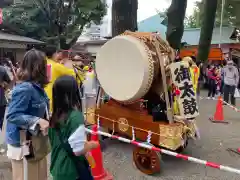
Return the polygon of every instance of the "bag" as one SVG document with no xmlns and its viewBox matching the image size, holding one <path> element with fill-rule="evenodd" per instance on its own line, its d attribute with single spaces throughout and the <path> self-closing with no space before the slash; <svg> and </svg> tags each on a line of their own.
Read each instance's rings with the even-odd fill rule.
<svg viewBox="0 0 240 180">
<path fill-rule="evenodd" d="M 234 98 L 235 97 L 236 98 L 240 98 L 240 94 L 238 88 L 235 88 Z"/>
<path fill-rule="evenodd" d="M 39 161 L 45 158 L 50 152 L 51 151 L 50 146 L 49 137 L 47 136 L 45 136 L 41 133 L 37 134 L 39 135 L 33 136 L 28 130 L 26 133 L 26 139 L 29 150 L 29 154 L 25 156 L 26 159 L 31 162 Z M 46 105 L 46 119 L 49 120 L 49 113 Z"/>
<path fill-rule="evenodd" d="M 85 156 L 80 157 L 82 158 L 81 160 L 76 157 L 73 152 L 69 143 L 68 144 L 68 140 L 64 140 L 61 134 L 59 129 L 57 129 L 57 133 L 61 144 L 60 144 L 62 148 L 66 151 L 68 156 L 74 163 L 76 170 L 78 174 L 78 178 L 77 176 L 76 180 L 94 180 L 93 176 L 92 176 L 90 167 L 88 161 Z"/>
<path fill-rule="evenodd" d="M 29 132 L 25 132 L 27 133 L 26 138 L 27 142 L 28 141 L 29 155 L 26 155 L 25 158 L 30 162 L 34 162 L 39 161 L 45 158 L 50 152 L 50 145 L 48 136 L 43 136 L 40 132 L 40 134 L 36 136 L 32 136 Z"/>
</svg>

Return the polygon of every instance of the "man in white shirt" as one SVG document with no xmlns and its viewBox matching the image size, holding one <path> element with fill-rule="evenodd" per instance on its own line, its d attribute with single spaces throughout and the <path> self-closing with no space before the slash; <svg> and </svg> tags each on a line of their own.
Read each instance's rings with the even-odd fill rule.
<svg viewBox="0 0 240 180">
<path fill-rule="evenodd" d="M 229 101 L 229 94 L 231 97 L 231 103 L 234 107 L 236 104 L 234 95 L 235 91 L 235 90 L 238 86 L 239 80 L 239 74 L 238 70 L 234 65 L 233 61 L 229 60 L 231 61 L 228 61 L 226 66 L 223 68 L 224 86 L 224 101 L 228 103 Z"/>
</svg>

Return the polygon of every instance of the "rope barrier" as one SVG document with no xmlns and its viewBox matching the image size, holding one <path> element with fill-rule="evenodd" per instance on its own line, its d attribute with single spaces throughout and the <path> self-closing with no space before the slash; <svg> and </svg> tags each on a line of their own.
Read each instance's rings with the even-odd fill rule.
<svg viewBox="0 0 240 180">
<path fill-rule="evenodd" d="M 240 109 L 239 109 L 236 107 L 228 103 L 222 99 L 221 100 L 222 102 L 228 106 L 228 107 L 237 112 L 240 112 Z M 200 100 L 219 100 L 217 99 L 209 99 L 205 97 L 200 97 Z"/>
<path fill-rule="evenodd" d="M 240 174 L 240 170 L 230 167 L 207 161 L 192 157 L 187 155 L 179 154 L 175 152 L 163 149 L 158 148 L 148 144 L 151 143 L 151 138 L 153 134 L 161 136 L 160 135 L 159 133 L 152 132 L 148 130 L 143 129 L 128 125 L 132 130 L 132 140 L 115 135 L 113 135 L 114 133 L 111 134 L 100 131 L 97 132 L 97 134 L 111 138 L 116 140 L 134 145 L 140 147 L 148 149 L 168 155 L 195 163 L 205 165 L 205 166 L 230 172 L 238 174 Z M 146 132 L 147 134 L 146 140 L 147 144 L 143 142 L 139 142 L 135 140 L 135 130 L 138 130 Z M 103 118 L 112 122 L 120 124 L 125 125 L 125 124 L 112 119 L 101 116 L 94 113 L 85 113 L 92 115 L 97 116 L 97 125 L 99 130 L 100 124 L 100 118 Z M 221 99 L 224 103 L 237 112 L 240 112 L 240 110 L 228 103 Z M 91 130 L 86 128 L 87 133 L 95 134 L 96 133 Z M 210 100 L 204 97 L 200 97 L 200 100 L 205 99 Z M 114 132 L 114 128 L 113 126 L 113 130 Z M 182 123 L 186 124 L 183 122 L 182 122 Z"/>
<path fill-rule="evenodd" d="M 110 121 L 114 124 L 115 123 L 122 125 L 126 125 L 131 128 L 132 128 L 132 133 L 135 134 L 135 130 L 140 130 L 138 131 L 147 132 L 145 133 L 149 134 L 149 130 L 144 129 L 137 127 L 132 126 L 128 124 L 122 123 L 124 122 L 120 122 L 116 120 L 115 120 L 102 116 L 98 114 L 92 113 L 85 113 L 85 114 L 93 116 L 96 116 L 97 118 L 97 124 L 99 128 L 100 120 L 99 120 L 100 118 L 103 119 Z M 162 134 L 154 132 L 151 132 L 151 136 L 152 135 L 162 136 Z M 185 123 L 180 121 L 176 121 L 176 122 L 181 123 L 184 125 L 185 125 Z M 190 131 L 191 131 L 191 129 L 187 127 L 185 128 Z"/>
<path fill-rule="evenodd" d="M 168 155 L 173 156 L 177 158 L 181 159 L 195 163 L 205 165 L 205 166 L 221 170 L 238 174 L 240 175 L 240 170 L 238 169 L 222 165 L 216 163 L 203 160 L 186 155 L 181 154 L 167 150 L 158 148 L 154 146 L 144 143 L 136 141 L 137 140 L 132 140 L 122 137 L 115 135 L 114 135 L 100 131 L 97 131 L 97 134 L 100 135 L 108 137 L 112 139 L 115 139 L 119 141 L 134 145 L 140 147 L 144 148 L 161 153 Z M 87 133 L 96 134 L 96 132 L 94 132 L 91 130 L 87 128 L 85 128 Z"/>
<path fill-rule="evenodd" d="M 158 133 L 148 130 L 126 124 L 122 122 L 120 122 L 116 120 L 105 117 L 98 114 L 92 113 L 86 113 L 84 114 L 95 116 L 97 117 L 97 123 L 98 129 L 100 126 L 100 118 L 103 119 L 107 120 L 113 123 L 113 132 L 115 132 L 115 123 L 117 123 L 119 125 L 126 125 L 132 129 L 133 140 L 135 137 L 135 130 L 142 131 L 142 132 L 146 132 L 148 135 L 147 134 L 147 139 L 151 141 L 152 134 L 153 135 L 158 135 L 156 136 L 167 137 L 162 134 Z M 196 139 L 194 133 L 192 133 L 192 129 L 188 127 L 187 126 L 188 123 L 194 120 L 184 120 L 187 122 L 185 122 L 182 120 L 176 120 L 177 123 L 181 123 L 184 127 L 185 128 L 185 132 L 187 132 L 189 136 L 190 137 L 195 140 Z M 193 124 L 195 126 L 196 136 L 197 134 L 197 139 L 200 139 L 200 134 L 196 125 L 194 121 Z M 182 135 L 184 134 L 180 134 L 175 137 L 179 137 L 179 135 L 182 139 Z"/>
</svg>

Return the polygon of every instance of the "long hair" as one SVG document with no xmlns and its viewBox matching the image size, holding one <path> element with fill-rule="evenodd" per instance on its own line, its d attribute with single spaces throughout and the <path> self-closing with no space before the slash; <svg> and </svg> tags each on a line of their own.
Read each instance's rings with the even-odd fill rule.
<svg viewBox="0 0 240 180">
<path fill-rule="evenodd" d="M 45 56 L 42 52 L 35 49 L 31 49 L 25 54 L 23 59 L 20 64 L 19 70 L 17 74 L 17 77 L 19 81 L 25 81 L 34 82 L 38 84 L 43 88 L 48 84 L 48 81 L 46 68 L 47 64 Z"/>
<path fill-rule="evenodd" d="M 50 120 L 50 126 L 53 127 L 57 127 L 60 121 L 66 120 L 70 112 L 75 109 L 80 110 L 82 108 L 80 95 L 79 92 L 77 81 L 71 76 L 60 76 L 55 82 L 53 86 L 52 92 L 53 94 L 53 102 L 52 100 L 53 106 L 53 110 L 52 117 Z"/>
</svg>

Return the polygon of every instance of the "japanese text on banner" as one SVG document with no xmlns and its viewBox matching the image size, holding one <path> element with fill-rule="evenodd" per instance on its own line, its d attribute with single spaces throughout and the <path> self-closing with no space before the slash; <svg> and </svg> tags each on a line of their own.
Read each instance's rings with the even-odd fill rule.
<svg viewBox="0 0 240 180">
<path fill-rule="evenodd" d="M 194 92 L 191 75 L 189 69 L 189 65 L 186 63 L 182 62 L 178 62 L 170 65 L 172 80 L 174 85 L 180 92 L 179 96 L 178 94 L 177 97 L 177 101 L 179 109 L 180 115 L 186 118 L 194 118 L 199 115 L 198 107 L 197 105 L 196 96 Z"/>
</svg>

